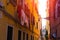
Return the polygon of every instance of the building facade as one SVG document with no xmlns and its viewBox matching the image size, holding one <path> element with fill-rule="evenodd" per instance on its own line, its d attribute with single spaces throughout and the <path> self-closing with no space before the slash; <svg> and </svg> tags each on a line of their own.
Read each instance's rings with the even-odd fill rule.
<svg viewBox="0 0 60 40">
<path fill-rule="evenodd" d="M 49 23 L 50 27 L 50 38 L 51 40 L 55 37 L 52 36 L 56 33 L 55 30 L 56 32 L 55 27 L 56 29 L 55 24 L 55 10 L 56 0 L 49 0 L 49 21 L 50 25 Z"/>
<path fill-rule="evenodd" d="M 28 0 L 1 0 L 0 3 L 0 33 L 1 31 L 0 35 L 0 39 L 3 40 L 39 40 L 40 36 L 40 30 L 41 24 L 40 17 L 38 13 L 37 8 L 34 3 L 34 1 Z"/>
<path fill-rule="evenodd" d="M 60 28 L 60 20 L 59 22 L 60 18 L 59 15 L 60 17 L 60 8 L 59 10 L 60 6 L 60 1 L 58 0 L 49 0 L 50 4 L 49 2 L 49 14 L 50 18 L 49 16 L 50 24 L 50 32 L 51 36 L 50 34 L 52 40 L 53 39 L 60 40 L 60 30 L 59 32 Z"/>
<path fill-rule="evenodd" d="M 56 1 L 55 12 L 55 25 L 56 29 L 55 27 L 56 31 L 56 36 L 57 40 L 60 40 L 60 30 L 59 32 L 60 28 L 60 0 L 58 0 Z"/>
</svg>

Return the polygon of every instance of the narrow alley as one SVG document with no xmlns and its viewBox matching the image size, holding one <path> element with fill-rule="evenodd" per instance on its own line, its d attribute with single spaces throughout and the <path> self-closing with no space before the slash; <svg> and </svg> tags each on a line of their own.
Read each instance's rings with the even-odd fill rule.
<svg viewBox="0 0 60 40">
<path fill-rule="evenodd" d="M 0 40 L 60 40 L 60 0 L 0 0 Z"/>
</svg>

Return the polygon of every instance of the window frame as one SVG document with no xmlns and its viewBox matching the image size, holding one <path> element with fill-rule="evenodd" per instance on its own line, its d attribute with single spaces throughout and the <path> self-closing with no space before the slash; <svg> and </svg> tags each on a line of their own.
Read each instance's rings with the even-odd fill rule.
<svg viewBox="0 0 60 40">
<path fill-rule="evenodd" d="M 9 26 L 8 25 L 7 34 L 7 40 L 13 40 L 13 27 Z M 11 28 L 11 29 L 10 30 L 10 28 Z"/>
</svg>

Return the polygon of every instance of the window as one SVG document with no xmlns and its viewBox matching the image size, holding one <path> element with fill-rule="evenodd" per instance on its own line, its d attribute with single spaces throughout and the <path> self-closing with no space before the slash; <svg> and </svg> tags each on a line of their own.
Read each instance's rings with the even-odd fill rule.
<svg viewBox="0 0 60 40">
<path fill-rule="evenodd" d="M 29 26 L 29 30 L 30 28 L 30 20 L 28 20 Z"/>
<path fill-rule="evenodd" d="M 31 35 L 31 40 L 34 40 L 34 36 Z"/>
<path fill-rule="evenodd" d="M 18 34 L 18 40 L 21 40 L 21 31 L 19 29 Z"/>
<path fill-rule="evenodd" d="M 23 32 L 23 40 L 25 40 L 25 32 Z"/>
<path fill-rule="evenodd" d="M 9 26 L 8 27 L 7 38 L 7 40 L 12 40 L 13 28 Z"/>
<path fill-rule="evenodd" d="M 35 19 L 33 15 L 31 13 L 31 24 L 34 25 L 35 23 Z"/>
<path fill-rule="evenodd" d="M 26 40 L 28 40 L 28 34 L 26 34 Z"/>
<path fill-rule="evenodd" d="M 33 16 L 33 25 L 35 25 L 35 18 Z"/>
<path fill-rule="evenodd" d="M 31 36 L 31 40 L 32 40 L 32 34 Z"/>
<path fill-rule="evenodd" d="M 38 30 L 38 22 L 36 22 L 36 26 Z"/>
</svg>

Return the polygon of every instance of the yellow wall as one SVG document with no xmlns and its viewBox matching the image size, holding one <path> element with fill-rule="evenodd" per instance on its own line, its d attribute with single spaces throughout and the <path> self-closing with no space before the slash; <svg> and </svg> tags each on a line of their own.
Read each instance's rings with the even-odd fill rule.
<svg viewBox="0 0 60 40">
<path fill-rule="evenodd" d="M 17 40 L 18 38 L 18 30 L 22 30 L 20 31 L 28 33 L 29 37 L 32 35 L 33 36 L 38 38 L 40 35 L 40 30 L 37 29 L 35 25 L 34 28 L 34 32 L 33 34 L 31 29 L 31 31 L 23 26 L 23 27 L 16 22 L 14 20 L 7 16 L 2 12 L 2 18 L 0 20 L 0 33 L 1 31 L 0 38 L 2 40 L 7 40 L 7 30 L 8 26 L 14 27 L 13 28 L 13 40 Z M 16 7 L 15 7 L 11 4 L 9 3 L 7 6 L 7 0 L 2 0 L 3 3 L 5 7 L 5 11 L 11 15 L 13 17 L 15 17 L 15 13 L 13 13 L 17 10 Z M 28 0 L 30 1 L 27 1 L 30 11 L 33 15 L 35 18 L 35 22 L 38 22 L 38 18 L 39 18 L 38 14 L 34 8 L 33 7 L 31 3 L 30 5 L 31 1 L 32 0 Z M 33 14 L 32 11 L 32 7 L 33 9 Z M 32 25 L 31 28 L 32 30 Z M 30 37 L 29 39 L 30 40 Z M 35 38 L 35 40 L 36 40 L 36 39 Z"/>
<path fill-rule="evenodd" d="M 36 22 L 38 22 L 39 17 L 37 11 L 36 12 L 35 8 L 32 3 L 33 0 L 32 1 L 30 0 L 25 0 L 25 1 L 28 5 L 29 10 L 30 8 L 30 13 L 32 13 L 35 19 L 34 31 L 34 34 L 33 35 L 38 38 L 40 35 L 40 29 L 39 31 L 36 27 Z M 32 26 L 32 25 L 31 24 L 31 26 Z M 32 27 L 31 28 L 32 30 Z"/>
</svg>

